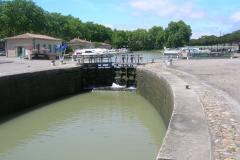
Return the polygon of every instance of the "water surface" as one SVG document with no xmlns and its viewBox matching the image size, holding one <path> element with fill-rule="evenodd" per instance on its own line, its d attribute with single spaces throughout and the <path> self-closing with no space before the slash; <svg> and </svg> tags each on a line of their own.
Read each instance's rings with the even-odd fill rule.
<svg viewBox="0 0 240 160">
<path fill-rule="evenodd" d="M 9 160 L 25 160 L 29 159 L 40 160 L 64 160 L 68 159 L 101 160 L 131 160 L 135 159 L 140 160 L 146 160 L 155 159 L 161 146 L 163 138 L 167 131 L 161 118 L 153 106 L 141 96 L 134 93 L 118 92 L 90 92 L 83 94 L 77 95 L 44 105 L 30 112 L 18 116 L 10 120 L 0 124 L 0 159 Z"/>
</svg>

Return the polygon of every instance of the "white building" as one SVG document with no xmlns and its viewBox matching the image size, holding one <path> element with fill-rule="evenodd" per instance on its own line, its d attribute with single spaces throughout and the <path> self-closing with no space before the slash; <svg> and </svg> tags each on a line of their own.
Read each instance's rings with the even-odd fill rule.
<svg viewBox="0 0 240 160">
<path fill-rule="evenodd" d="M 5 38 L 4 37 L 5 42 L 5 46 L 6 56 L 9 57 L 24 57 L 35 52 L 39 52 L 49 54 L 57 54 L 55 47 L 56 46 L 60 44 L 62 44 L 62 40 L 44 35 L 35 34 L 25 33 L 27 34 L 23 34 L 11 37 Z"/>
</svg>

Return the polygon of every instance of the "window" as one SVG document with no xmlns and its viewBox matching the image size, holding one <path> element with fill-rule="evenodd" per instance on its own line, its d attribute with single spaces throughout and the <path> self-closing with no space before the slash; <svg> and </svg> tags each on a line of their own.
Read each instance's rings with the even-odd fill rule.
<svg viewBox="0 0 240 160">
<path fill-rule="evenodd" d="M 43 53 L 47 53 L 45 52 L 47 51 L 46 44 L 43 44 Z"/>
<path fill-rule="evenodd" d="M 40 50 L 40 44 L 37 44 L 36 47 L 37 50 Z"/>
</svg>

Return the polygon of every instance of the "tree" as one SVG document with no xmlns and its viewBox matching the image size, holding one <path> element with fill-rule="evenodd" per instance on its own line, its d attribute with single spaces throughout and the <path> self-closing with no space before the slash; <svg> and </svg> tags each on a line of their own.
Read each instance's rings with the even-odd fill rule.
<svg viewBox="0 0 240 160">
<path fill-rule="evenodd" d="M 232 33 L 234 37 L 234 42 L 238 44 L 238 48 L 239 48 L 238 52 L 240 52 L 240 30 L 236 30 L 238 31 L 235 31 Z"/>
<path fill-rule="evenodd" d="M 94 42 L 95 44 L 95 46 L 96 48 L 100 46 L 102 44 L 98 42 Z"/>
<path fill-rule="evenodd" d="M 126 47 L 128 40 L 127 42 L 127 37 L 125 32 L 122 30 L 116 30 L 116 28 L 113 32 L 112 37 L 113 44 L 113 48 L 121 48 Z"/>
<path fill-rule="evenodd" d="M 88 30 L 89 30 L 90 36 L 91 37 L 87 37 L 87 40 L 95 41 L 99 42 L 103 42 L 111 39 L 112 34 L 112 30 L 108 27 L 106 27 L 102 25 L 100 25 L 96 23 L 91 22 L 87 22 L 85 25 Z"/>
<path fill-rule="evenodd" d="M 12 36 L 28 32 L 33 33 L 40 33 L 44 27 L 45 22 L 44 24 L 45 19 L 44 14 L 44 10 L 41 8 L 35 5 L 36 4 L 32 1 L 20 0 L 15 0 L 11 1 L 6 1 L 2 7 L 1 10 L 1 18 L 0 16 L 1 21 L 0 21 L 2 29 L 0 34 L 4 37 Z"/>
<path fill-rule="evenodd" d="M 185 24 L 181 19 L 180 21 L 176 22 L 171 21 L 168 25 L 168 26 L 165 30 L 164 38 L 165 42 L 164 46 L 165 45 L 167 47 L 172 47 L 177 48 L 175 47 L 180 47 L 186 44 L 190 41 L 190 38 L 192 34 L 191 28 L 190 26 Z"/>
<path fill-rule="evenodd" d="M 133 35 L 133 32 L 131 31 L 125 31 L 127 42 L 127 46 L 128 46 L 130 50 L 135 50 L 135 46 L 133 42 L 133 37 L 132 39 Z"/>
<path fill-rule="evenodd" d="M 160 26 L 156 27 L 158 26 L 156 26 L 152 27 L 151 29 L 149 29 L 148 33 L 149 31 L 148 37 L 149 35 L 149 45 L 150 45 L 149 49 L 158 49 L 162 47 L 164 42 L 164 31 L 162 27 Z"/>
</svg>

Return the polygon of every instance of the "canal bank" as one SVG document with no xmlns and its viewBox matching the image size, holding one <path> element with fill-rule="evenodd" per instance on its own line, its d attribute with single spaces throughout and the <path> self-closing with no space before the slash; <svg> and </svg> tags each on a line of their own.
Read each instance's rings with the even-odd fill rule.
<svg viewBox="0 0 240 160">
<path fill-rule="evenodd" d="M 82 77 L 82 68 L 73 63 L 70 60 L 69 63 L 64 65 L 56 64 L 55 66 L 51 66 L 51 61 L 37 61 L 33 60 L 31 61 L 23 59 L 11 58 L 1 58 L 0 61 L 1 72 L 0 73 L 0 102 L 1 100 L 0 109 L 0 117 L 7 115 L 29 108 L 36 105 L 56 99 L 61 98 L 73 94 L 77 93 L 82 90 L 83 86 Z"/>
<path fill-rule="evenodd" d="M 170 73 L 175 75 L 189 84 L 191 87 L 198 95 L 204 108 L 211 138 L 212 148 L 212 159 L 231 159 L 236 160 L 240 159 L 240 141 L 239 137 L 240 133 L 240 101 L 239 97 L 240 93 L 240 85 L 239 81 L 240 77 L 240 58 L 235 58 L 233 59 L 216 59 L 194 60 L 174 60 L 172 66 L 167 66 L 164 70 Z"/>
<path fill-rule="evenodd" d="M 193 102 L 186 99 L 191 97 L 197 93 L 199 98 L 193 98 L 196 105 L 202 104 L 207 118 L 207 122 L 211 138 L 211 153 L 212 159 L 229 158 L 238 159 L 239 147 L 238 143 L 240 139 L 236 138 L 239 134 L 239 126 L 235 119 L 230 106 L 223 98 L 216 95 L 215 90 L 209 87 L 209 83 L 203 82 L 207 79 L 195 79 L 200 76 L 205 78 L 211 75 L 217 77 L 223 70 L 218 71 L 209 69 L 214 66 L 217 68 L 221 67 L 225 68 L 227 67 L 222 64 L 224 60 L 220 62 L 219 60 L 212 60 L 216 63 L 211 63 L 207 60 L 195 61 L 191 60 L 191 65 L 184 60 L 174 61 L 172 66 L 165 68 L 165 64 L 161 61 L 160 63 L 148 64 L 139 68 L 138 78 L 141 78 L 141 74 L 146 78 L 145 82 L 150 82 L 150 83 L 138 83 L 138 86 L 142 88 L 141 94 L 146 91 L 150 93 L 151 96 L 145 98 L 150 100 L 153 96 L 157 97 L 154 92 L 155 88 L 159 84 L 152 84 L 151 78 L 156 79 L 152 81 L 160 81 L 164 86 L 169 95 L 165 100 L 169 99 L 168 103 L 173 104 L 175 108 L 179 109 L 173 111 L 174 116 L 171 118 L 167 117 L 165 121 L 170 121 L 169 129 L 166 136 L 158 157 L 159 158 L 173 159 L 176 155 L 179 160 L 179 155 L 188 157 L 186 158 L 193 159 L 192 156 L 201 154 L 202 150 L 197 149 L 195 145 L 193 149 L 188 148 L 188 144 L 194 143 L 195 137 L 190 138 L 191 132 L 187 134 L 187 131 L 191 131 L 191 126 L 195 127 L 199 126 L 200 119 L 195 120 L 195 110 L 188 112 L 185 108 L 177 107 L 174 105 L 179 105 L 183 107 L 188 107 L 193 105 L 186 105 L 186 102 Z M 63 65 L 59 65 L 58 61 L 56 61 L 56 66 L 51 66 L 49 61 L 30 61 L 17 59 L 3 58 L 0 62 L 1 77 L 24 73 L 24 74 L 39 72 L 46 70 L 51 70 L 72 68 L 76 68 L 76 62 L 72 62 L 70 61 Z M 187 97 L 173 100 L 173 98 L 184 95 L 182 92 L 177 93 L 179 88 L 186 90 L 186 84 L 190 84 L 191 89 L 186 91 L 191 94 L 186 95 Z M 230 67 L 226 69 L 232 69 L 228 76 L 234 76 L 237 71 Z M 230 62 L 228 66 L 238 66 L 238 62 L 234 63 Z M 193 72 L 188 71 L 199 69 L 195 76 L 192 76 Z M 186 139 L 186 141 L 175 139 L 179 136 Z M 202 130 L 199 130 L 201 137 L 206 136 L 207 133 L 201 134 Z M 195 107 L 191 109 L 200 109 L 196 112 L 202 112 L 201 108 Z M 198 74 L 203 71 L 209 71 L 211 73 Z M 188 114 L 193 116 L 189 119 L 185 118 Z M 205 70 L 203 68 L 203 63 L 207 64 Z M 238 96 L 234 93 L 228 93 L 232 96 Z M 176 148 L 178 152 L 178 156 L 174 153 Z M 173 86 L 174 83 L 182 86 Z M 195 65 L 197 61 L 200 65 Z M 150 86 L 152 90 L 146 88 Z M 0 94 L 4 94 L 3 89 Z M 173 107 L 170 107 L 170 113 Z M 188 126 L 189 121 L 191 125 Z M 181 80 L 179 84 L 179 79 Z"/>
<path fill-rule="evenodd" d="M 196 159 L 204 157 L 205 159 L 209 159 L 210 149 L 208 133 L 202 113 L 201 105 L 195 94 L 192 90 L 186 90 L 185 87 L 186 83 L 184 81 L 180 81 L 168 72 L 164 72 L 159 68 L 163 67 L 161 63 L 157 63 L 155 64 L 148 64 L 137 69 L 138 93 L 144 97 L 154 105 L 163 118 L 165 125 L 169 127 L 161 149 L 158 156 L 158 159 L 164 158 L 171 159 L 178 159 L 181 154 L 181 159 L 183 159 L 191 157 Z M 11 81 L 10 85 L 6 85 L 1 82 L 3 86 L 9 86 L 11 92 L 8 92 L 8 87 L 5 87 L 6 91 L 2 90 L 2 93 L 8 93 L 8 95 L 15 94 L 13 103 L 16 104 L 15 100 L 18 100 L 25 107 L 25 102 L 29 102 L 28 96 L 39 100 L 34 104 L 44 102 L 43 99 L 49 100 L 53 98 L 75 93 L 81 88 L 82 82 L 76 80 L 81 80 L 81 67 L 76 66 L 76 62 L 67 61 L 65 65 L 59 65 L 57 61 L 55 66 L 51 66 L 50 61 L 32 61 L 16 59 L 7 59 L 1 61 L 2 70 L 2 74 L 1 78 L 5 80 L 6 83 Z M 44 90 L 42 92 L 35 94 L 31 94 L 28 89 L 32 88 L 35 88 L 36 93 L 38 89 Z M 19 78 L 27 82 L 38 82 L 32 86 L 22 85 L 23 83 Z M 46 84 L 51 84 L 56 87 L 52 88 L 48 85 L 48 87 L 44 87 Z M 5 79 L 13 76 L 18 78 L 9 78 L 12 80 Z M 182 93 L 183 90 L 187 92 L 186 96 Z M 59 81 L 58 85 L 56 85 L 55 81 Z M 70 90 L 66 86 L 70 84 Z M 20 92 L 20 98 L 17 98 L 18 94 Z M 30 77 L 30 81 L 26 78 L 26 77 Z M 36 89 L 36 85 L 41 86 Z M 51 96 L 51 94 L 56 94 L 55 96 Z M 7 98 L 9 103 L 11 99 Z M 12 111 L 12 108 L 6 109 Z M 66 95 L 62 93 L 66 91 Z"/>
<path fill-rule="evenodd" d="M 154 63 L 152 64 L 148 64 L 144 66 L 139 66 L 137 69 L 137 92 L 144 97 L 150 102 L 152 103 L 162 117 L 165 123 L 168 128 L 163 144 L 160 150 L 157 158 L 158 160 L 167 159 L 211 159 L 211 141 L 203 107 L 201 102 L 198 96 L 195 91 L 191 89 L 186 87 L 188 84 L 173 74 L 164 70 L 165 63 Z"/>
</svg>

